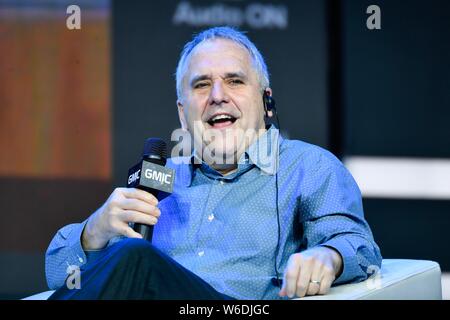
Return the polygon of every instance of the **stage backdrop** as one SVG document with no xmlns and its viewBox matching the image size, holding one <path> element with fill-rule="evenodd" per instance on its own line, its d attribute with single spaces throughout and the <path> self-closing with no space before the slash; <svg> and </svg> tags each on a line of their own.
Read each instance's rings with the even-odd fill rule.
<svg viewBox="0 0 450 320">
<path fill-rule="evenodd" d="M 109 1 L 76 1 L 82 9 L 82 30 L 69 30 L 66 26 L 66 9 L 73 1 L 31 0 L 1 0 L 0 5 L 0 245 L 0 298 L 17 298 L 46 289 L 44 270 L 44 253 L 55 232 L 64 225 L 83 220 L 99 206 L 111 190 L 110 46 Z"/>
<path fill-rule="evenodd" d="M 430 1 L 416 0 L 407 2 L 386 0 L 375 2 L 381 8 L 381 30 L 368 30 L 365 23 L 366 18 L 365 11 L 374 2 L 369 0 L 343 1 L 342 81 L 344 125 L 344 156 L 351 169 L 359 169 L 355 177 L 363 190 L 365 211 L 385 258 L 429 259 L 439 262 L 443 271 L 450 272 L 450 253 L 447 236 L 450 229 L 450 66 L 450 2 L 443 0 Z"/>
</svg>

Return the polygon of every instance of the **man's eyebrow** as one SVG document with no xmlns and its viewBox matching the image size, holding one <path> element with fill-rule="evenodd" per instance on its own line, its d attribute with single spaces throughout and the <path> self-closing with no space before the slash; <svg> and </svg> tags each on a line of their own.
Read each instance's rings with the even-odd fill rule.
<svg viewBox="0 0 450 320">
<path fill-rule="evenodd" d="M 224 78 L 227 79 L 234 78 L 247 79 L 247 76 L 242 72 L 233 72 L 229 73 L 226 73 Z"/>
</svg>

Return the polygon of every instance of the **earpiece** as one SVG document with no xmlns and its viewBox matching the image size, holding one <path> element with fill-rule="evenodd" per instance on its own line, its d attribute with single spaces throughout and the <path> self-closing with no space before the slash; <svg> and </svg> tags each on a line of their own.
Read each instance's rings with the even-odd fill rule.
<svg viewBox="0 0 450 320">
<path fill-rule="evenodd" d="M 265 90 L 263 94 L 263 97 L 264 109 L 266 117 L 268 117 L 268 112 L 271 111 L 274 113 L 276 113 L 275 101 L 273 97 L 270 95 L 268 90 Z"/>
</svg>

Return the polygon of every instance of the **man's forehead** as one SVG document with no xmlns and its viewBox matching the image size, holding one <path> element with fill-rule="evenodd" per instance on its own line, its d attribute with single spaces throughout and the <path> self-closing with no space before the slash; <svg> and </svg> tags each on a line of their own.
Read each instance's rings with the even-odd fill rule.
<svg viewBox="0 0 450 320">
<path fill-rule="evenodd" d="M 252 61 L 249 52 L 242 46 L 231 40 L 225 39 L 215 39 L 213 40 L 208 40 L 200 44 L 193 50 L 187 66 L 187 71 L 190 79 L 203 75 L 212 75 L 213 68 L 220 72 L 222 76 L 232 73 L 239 74 L 247 77 L 252 70 Z"/>
</svg>

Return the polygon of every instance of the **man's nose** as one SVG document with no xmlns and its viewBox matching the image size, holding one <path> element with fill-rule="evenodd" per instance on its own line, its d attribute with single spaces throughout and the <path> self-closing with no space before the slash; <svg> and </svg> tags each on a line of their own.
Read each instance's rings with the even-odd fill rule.
<svg viewBox="0 0 450 320">
<path fill-rule="evenodd" d="M 225 88 L 224 88 L 222 83 L 218 81 L 217 81 L 215 82 L 214 82 L 210 92 L 209 103 L 210 105 L 215 104 L 219 105 L 223 103 L 227 103 L 229 102 L 229 98 Z"/>
</svg>

